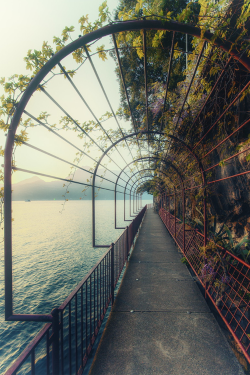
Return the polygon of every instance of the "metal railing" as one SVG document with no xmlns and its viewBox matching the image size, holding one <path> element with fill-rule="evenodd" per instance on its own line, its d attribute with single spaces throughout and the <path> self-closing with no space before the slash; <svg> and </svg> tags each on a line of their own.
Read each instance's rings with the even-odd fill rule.
<svg viewBox="0 0 250 375">
<path fill-rule="evenodd" d="M 160 208 L 159 214 L 166 227 L 190 265 L 203 287 L 206 294 L 210 299 L 226 325 L 249 363 L 250 363 L 250 265 L 246 263 L 232 253 L 214 243 L 219 258 L 211 264 L 207 263 L 206 268 L 204 265 L 204 254 L 201 249 L 204 243 L 204 235 L 197 230 L 185 224 L 185 235 L 184 232 L 184 224 L 177 218 L 168 212 L 164 208 Z"/>
<path fill-rule="evenodd" d="M 147 208 L 146 205 L 131 223 L 110 247 L 96 264 L 66 299 L 59 308 L 52 310 L 53 319 L 51 323 L 46 324 L 19 357 L 11 367 L 7 370 L 6 375 L 19 374 L 46 375 L 82 374 L 95 341 L 109 304 L 114 302 L 114 290 L 135 240 Z"/>
</svg>

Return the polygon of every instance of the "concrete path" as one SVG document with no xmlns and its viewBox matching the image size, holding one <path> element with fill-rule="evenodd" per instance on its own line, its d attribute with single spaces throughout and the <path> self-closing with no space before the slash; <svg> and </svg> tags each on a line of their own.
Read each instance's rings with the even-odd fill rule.
<svg viewBox="0 0 250 375">
<path fill-rule="evenodd" d="M 165 375 L 240 375 L 244 374 L 195 282 L 184 264 L 180 262 L 181 257 L 173 243 L 159 216 L 152 209 L 148 210 L 116 300 L 100 343 L 90 373 L 92 375 L 149 375 L 154 374 Z"/>
</svg>

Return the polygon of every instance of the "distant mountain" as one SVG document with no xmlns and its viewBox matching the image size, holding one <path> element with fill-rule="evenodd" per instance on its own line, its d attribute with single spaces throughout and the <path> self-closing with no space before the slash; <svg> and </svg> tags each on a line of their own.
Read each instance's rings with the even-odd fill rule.
<svg viewBox="0 0 250 375">
<path fill-rule="evenodd" d="M 67 187 L 68 183 L 60 180 L 58 180 L 47 182 L 36 176 L 22 181 L 12 185 L 12 199 L 15 201 L 24 201 L 28 200 L 32 201 L 41 200 L 63 200 L 66 198 L 72 200 L 77 200 L 81 199 L 88 200 L 92 199 L 92 189 L 79 183 L 85 183 L 91 185 L 90 174 L 82 170 L 78 169 L 73 178 L 74 181 Z M 97 177 L 96 180 L 96 185 L 112 190 L 110 191 L 96 188 L 97 199 L 102 200 L 114 200 L 114 183 L 104 180 L 101 183 L 101 178 Z M 111 181 L 116 181 L 116 177 L 112 172 L 106 171 L 105 178 Z M 117 199 L 123 199 L 123 194 L 119 193 L 117 195 Z M 124 189 L 118 186 L 117 191 L 123 193 Z M 99 170 L 99 174 L 101 177 L 105 170 Z M 145 194 L 144 199 L 150 198 L 151 196 Z M 121 186 L 126 184 L 120 179 Z M 84 188 L 87 190 L 83 192 Z M 115 170 L 114 173 L 118 173 Z"/>
</svg>

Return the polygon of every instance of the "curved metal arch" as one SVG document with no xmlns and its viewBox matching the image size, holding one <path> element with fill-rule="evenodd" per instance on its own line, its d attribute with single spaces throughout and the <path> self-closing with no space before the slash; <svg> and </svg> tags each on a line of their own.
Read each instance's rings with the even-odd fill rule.
<svg viewBox="0 0 250 375">
<path fill-rule="evenodd" d="M 121 171 L 117 178 L 115 186 L 115 202 L 116 200 L 116 191 L 118 183 L 118 181 L 123 171 L 130 165 L 136 162 L 145 160 L 150 159 L 160 159 L 160 158 L 152 156 L 148 156 L 144 157 L 141 157 L 132 161 L 125 166 Z M 125 202 L 126 204 L 125 199 L 126 199 L 125 194 L 125 190 L 124 192 L 124 221 L 129 221 L 131 220 L 127 220 L 125 216 Z M 116 208 L 115 211 L 116 213 Z M 116 223 L 115 226 L 116 228 Z"/>
<path fill-rule="evenodd" d="M 98 245 L 98 246 L 95 244 L 95 180 L 97 172 L 98 169 L 101 162 L 107 153 L 114 147 L 118 144 L 126 139 L 136 136 L 140 135 L 144 135 L 152 134 L 161 135 L 165 136 L 165 133 L 161 131 L 152 131 L 148 130 L 150 131 L 145 131 L 135 132 L 127 135 L 119 139 L 106 149 L 104 153 L 101 156 L 97 163 L 93 174 L 92 187 L 92 241 L 93 247 L 98 247 L 102 247 L 102 245 Z M 169 138 L 177 142 L 181 143 L 181 145 L 187 149 L 187 150 L 193 157 L 199 166 L 204 188 L 206 185 L 206 178 L 204 170 L 202 163 L 199 159 L 198 157 L 186 143 L 177 137 L 172 135 L 168 135 Z"/>
<path fill-rule="evenodd" d="M 125 198 L 127 186 L 129 182 L 136 174 L 146 171 L 150 170 L 154 171 L 156 169 L 152 168 L 144 168 L 139 171 L 135 172 L 128 180 L 124 188 L 124 203 L 125 201 Z M 115 229 L 126 229 L 123 227 L 117 227 L 117 223 L 116 206 L 116 184 L 115 186 Z M 176 168 L 172 165 L 169 165 L 175 169 L 180 178 L 181 182 L 184 188 L 182 177 Z M 130 194 L 129 192 L 130 198 L 130 217 L 132 217 L 131 212 L 131 195 L 132 187 L 135 185 L 133 184 L 130 189 Z M 131 220 L 126 220 L 125 213 L 125 203 L 124 204 L 124 221 L 129 221 Z M 167 178 L 168 176 L 165 172 L 161 171 L 158 172 L 162 174 L 164 174 Z M 155 159 L 160 159 L 159 157 L 155 157 Z M 146 176 L 142 176 L 142 178 L 144 177 Z M 138 182 L 138 180 L 134 182 Z M 154 176 L 157 177 L 159 176 Z M 152 158 L 151 156 L 150 158 Z M 154 177 L 153 175 L 152 177 Z M 117 181 L 116 182 L 117 184 Z"/>
<path fill-rule="evenodd" d="M 11 186 L 12 154 L 16 130 L 23 112 L 31 96 L 37 88 L 40 83 L 51 70 L 56 65 L 65 57 L 74 51 L 97 39 L 101 38 L 108 35 L 124 31 L 147 29 L 174 31 L 189 34 L 199 38 L 203 37 L 206 41 L 211 41 L 220 48 L 228 53 L 250 71 L 250 59 L 245 55 L 238 52 L 236 48 L 232 48 L 232 43 L 221 38 L 214 38 L 214 36 L 209 30 L 202 34 L 202 30 L 198 27 L 173 21 L 145 20 L 135 20 L 115 23 L 94 31 L 81 37 L 68 45 L 54 55 L 41 69 L 31 81 L 16 108 L 8 133 L 5 150 L 4 175 L 4 185 L 5 205 L 4 209 L 5 225 L 4 229 L 5 243 L 5 267 L 10 272 L 4 272 L 7 274 L 5 279 L 6 287 L 6 309 L 5 318 L 7 319 L 13 314 L 12 287 L 12 232 L 11 225 L 12 221 L 11 206 Z"/>
<path fill-rule="evenodd" d="M 182 188 L 184 188 L 183 178 L 177 168 L 170 162 L 171 163 L 168 163 L 176 172 L 179 177 L 181 182 Z M 143 169 L 138 172 L 135 172 L 128 180 L 124 188 L 124 199 L 125 197 L 127 186 L 129 182 L 132 178 L 135 175 L 142 171 L 147 170 L 154 170 L 153 168 L 151 169 Z M 167 174 L 162 171 L 160 171 L 158 172 L 164 174 L 168 177 Z M 116 199 L 116 185 L 115 187 L 115 201 Z M 125 205 L 124 207 L 124 220 L 125 218 Z M 157 157 L 153 158 L 161 160 L 161 158 Z M 130 215 L 131 217 L 131 213 L 130 211 Z M 134 184 L 131 187 L 132 190 L 132 187 Z M 124 221 L 126 221 L 125 219 Z M 116 215 L 116 212 L 115 213 Z"/>
<path fill-rule="evenodd" d="M 130 200 L 131 202 L 131 197 L 133 194 L 133 201 L 134 199 L 135 194 L 135 190 L 132 195 L 132 190 L 135 184 L 139 182 L 138 181 L 144 178 L 151 178 L 155 176 L 147 175 L 149 176 L 144 176 L 140 177 L 137 181 L 134 182 L 130 189 Z M 134 201 L 133 202 L 133 213 L 135 213 L 134 210 Z M 131 218 L 132 217 L 134 216 L 130 214 Z M 153 168 L 152 170 L 154 170 Z"/>
</svg>

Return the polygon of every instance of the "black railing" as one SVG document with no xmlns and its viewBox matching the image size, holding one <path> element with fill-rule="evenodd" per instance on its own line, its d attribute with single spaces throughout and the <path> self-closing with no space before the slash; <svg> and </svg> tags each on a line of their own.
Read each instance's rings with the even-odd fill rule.
<svg viewBox="0 0 250 375">
<path fill-rule="evenodd" d="M 66 299 L 60 307 L 53 310 L 51 314 L 53 317 L 52 322 L 45 325 L 6 373 L 6 375 L 18 374 L 49 375 L 81 374 L 86 364 L 108 307 L 114 300 L 114 290 L 123 269 L 125 263 L 132 248 L 147 208 L 146 205 L 120 236 L 115 243 L 112 243 L 110 247 L 96 264 Z"/>
</svg>

